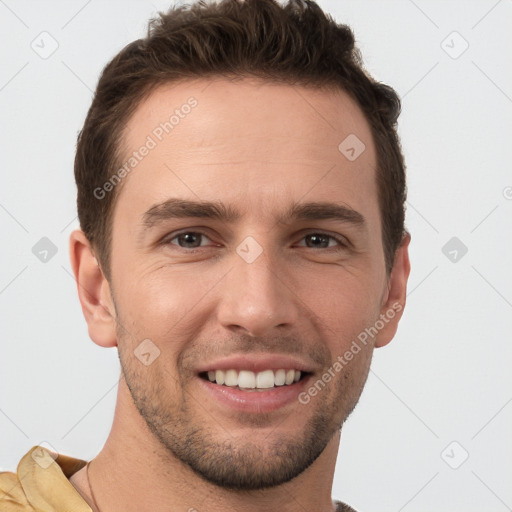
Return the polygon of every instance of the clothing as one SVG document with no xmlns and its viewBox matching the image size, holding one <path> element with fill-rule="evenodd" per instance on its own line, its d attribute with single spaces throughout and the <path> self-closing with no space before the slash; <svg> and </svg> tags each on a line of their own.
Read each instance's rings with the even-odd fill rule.
<svg viewBox="0 0 512 512">
<path fill-rule="evenodd" d="M 92 512 L 92 510 L 68 479 L 86 465 L 87 461 L 60 454 L 54 454 L 42 446 L 34 446 L 23 456 L 18 465 L 16 474 L 11 472 L 0 472 L 0 512 Z M 351 508 L 336 500 L 337 512 L 356 512 Z"/>
<path fill-rule="evenodd" d="M 33 446 L 21 459 L 17 467 L 17 474 L 10 472 L 0 472 L 0 512 L 92 512 L 92 510 L 68 479 L 76 472 L 86 465 L 86 461 L 59 454 L 54 454 L 42 446 Z"/>
</svg>

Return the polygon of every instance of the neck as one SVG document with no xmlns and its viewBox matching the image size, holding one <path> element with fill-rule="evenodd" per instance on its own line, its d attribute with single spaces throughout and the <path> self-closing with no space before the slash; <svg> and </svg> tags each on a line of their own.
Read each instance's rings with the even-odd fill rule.
<svg viewBox="0 0 512 512">
<path fill-rule="evenodd" d="M 103 448 L 95 458 L 89 471 L 90 481 L 99 510 L 94 507 L 88 486 L 82 484 L 86 476 L 77 474 L 71 481 L 90 505 L 94 512 L 137 512 L 144 509 L 154 512 L 167 512 L 170 506 L 176 510 L 220 512 L 233 512 L 241 510 L 252 512 L 264 510 L 268 512 L 301 512 L 305 510 L 332 512 L 334 508 L 331 496 L 332 484 L 340 436 L 339 432 L 331 439 L 326 448 L 313 464 L 293 480 L 277 487 L 258 491 L 236 491 L 220 488 L 200 478 L 187 466 L 173 456 L 154 436 L 134 405 L 123 377 L 121 376 L 113 425 L 109 436 Z"/>
</svg>

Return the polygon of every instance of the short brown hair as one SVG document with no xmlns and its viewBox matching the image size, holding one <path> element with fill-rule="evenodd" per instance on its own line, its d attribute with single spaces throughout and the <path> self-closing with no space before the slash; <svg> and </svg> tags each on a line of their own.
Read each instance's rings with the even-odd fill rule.
<svg viewBox="0 0 512 512">
<path fill-rule="evenodd" d="M 371 127 L 377 154 L 376 176 L 382 224 L 382 238 L 387 273 L 391 272 L 395 254 L 406 232 L 404 225 L 406 192 L 405 167 L 396 125 L 401 106 L 399 98 L 392 88 L 373 79 L 365 70 L 351 30 L 348 26 L 337 23 L 312 0 L 289 0 L 284 6 L 275 0 L 223 0 L 218 3 L 209 4 L 203 1 L 190 5 L 175 6 L 150 21 L 147 36 L 129 44 L 107 64 L 102 73 L 82 130 L 78 137 L 74 169 L 77 188 L 77 206 L 80 225 L 94 250 L 107 279 L 111 277 L 110 262 L 113 212 L 121 187 L 117 187 L 99 199 L 95 191 L 113 177 L 120 164 L 123 130 L 137 106 L 160 84 L 209 76 L 256 77 L 285 84 L 342 89 L 352 97 L 363 111 Z"/>
</svg>

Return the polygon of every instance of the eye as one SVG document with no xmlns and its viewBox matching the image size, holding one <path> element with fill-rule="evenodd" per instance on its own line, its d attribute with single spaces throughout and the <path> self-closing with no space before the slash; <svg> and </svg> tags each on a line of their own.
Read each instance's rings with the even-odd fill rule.
<svg viewBox="0 0 512 512">
<path fill-rule="evenodd" d="M 198 249 L 202 247 L 208 246 L 207 241 L 212 242 L 203 232 L 189 231 L 179 233 L 175 234 L 168 238 L 163 240 L 162 244 L 177 246 L 182 249 L 190 249 L 189 252 L 193 252 L 193 249 Z M 303 235 L 302 240 L 306 241 L 305 247 L 313 249 L 329 249 L 344 248 L 348 247 L 348 242 L 343 236 L 335 236 L 321 232 L 314 232 Z M 203 243 L 206 239 L 207 243 Z M 299 245 L 304 247 L 304 245 L 300 244 Z"/>
<path fill-rule="evenodd" d="M 206 235 L 200 232 L 194 232 L 190 231 L 188 232 L 183 232 L 173 236 L 172 238 L 167 239 L 164 243 L 173 245 L 177 245 L 184 249 L 194 249 L 202 246 L 201 241 L 203 239 L 210 240 Z M 172 242 L 176 239 L 176 243 Z"/>
<path fill-rule="evenodd" d="M 335 236 L 320 232 L 305 234 L 302 240 L 306 240 L 306 245 L 308 248 L 319 249 L 326 249 L 335 248 L 336 244 L 341 247 L 347 247 L 347 241 L 342 237 L 335 237 Z M 334 242 L 333 246 L 330 242 Z"/>
</svg>

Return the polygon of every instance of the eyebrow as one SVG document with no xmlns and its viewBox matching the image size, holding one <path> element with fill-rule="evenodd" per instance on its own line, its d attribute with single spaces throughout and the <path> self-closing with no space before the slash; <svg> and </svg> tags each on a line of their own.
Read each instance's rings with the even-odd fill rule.
<svg viewBox="0 0 512 512">
<path fill-rule="evenodd" d="M 229 223 L 235 222 L 242 217 L 241 213 L 229 205 L 213 201 L 200 201 L 170 198 L 153 206 L 143 214 L 142 223 L 144 230 L 148 230 L 169 219 L 184 218 L 206 218 Z M 294 202 L 284 214 L 279 217 L 278 222 L 287 223 L 294 220 L 335 220 L 361 227 L 365 227 L 365 217 L 357 211 L 344 205 L 331 202 L 314 202 L 300 203 Z"/>
</svg>

